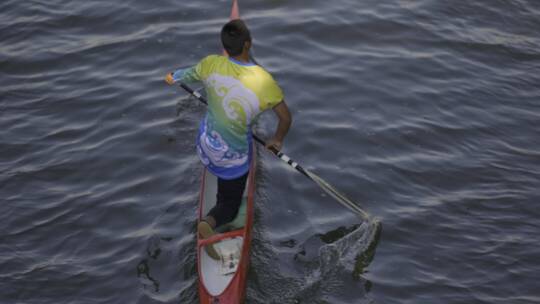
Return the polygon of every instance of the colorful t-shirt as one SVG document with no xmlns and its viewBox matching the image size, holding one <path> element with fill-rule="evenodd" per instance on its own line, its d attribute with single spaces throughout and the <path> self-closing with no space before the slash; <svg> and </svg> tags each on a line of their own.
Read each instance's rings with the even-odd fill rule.
<svg viewBox="0 0 540 304">
<path fill-rule="evenodd" d="M 224 56 L 212 55 L 203 59 L 194 67 L 176 71 L 173 75 L 174 80 L 186 82 L 202 81 L 206 90 L 208 102 L 208 110 L 204 118 L 201 122 L 197 139 L 197 149 L 199 157 L 208 170 L 215 175 L 224 179 L 233 179 L 244 175 L 249 169 L 249 164 L 251 160 L 251 126 L 260 113 L 275 106 L 283 100 L 283 95 L 282 91 L 270 74 L 260 66 L 252 63 L 243 63 Z"/>
</svg>

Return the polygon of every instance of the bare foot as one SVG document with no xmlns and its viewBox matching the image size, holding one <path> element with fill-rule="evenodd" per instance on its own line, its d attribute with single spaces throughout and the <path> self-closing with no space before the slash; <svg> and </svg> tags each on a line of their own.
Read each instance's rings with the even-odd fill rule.
<svg viewBox="0 0 540 304">
<path fill-rule="evenodd" d="M 215 234 L 211 226 L 205 221 L 200 221 L 198 225 L 198 232 L 201 236 L 201 237 L 205 239 L 210 237 L 214 235 Z M 219 255 L 216 251 L 212 244 L 205 245 L 205 249 L 207 253 L 212 259 L 216 260 L 220 260 L 220 256 Z"/>
</svg>

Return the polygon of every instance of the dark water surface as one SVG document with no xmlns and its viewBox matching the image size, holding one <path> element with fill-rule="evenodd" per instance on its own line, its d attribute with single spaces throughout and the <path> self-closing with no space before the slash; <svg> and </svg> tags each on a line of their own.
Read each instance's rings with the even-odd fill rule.
<svg viewBox="0 0 540 304">
<path fill-rule="evenodd" d="M 284 150 L 338 188 L 382 221 L 382 232 L 359 220 L 309 182 L 263 151 L 259 151 L 258 200 L 246 303 L 540 303 L 540 192 L 540 2 L 532 0 L 406 1 L 278 1 L 240 1 L 241 13 L 253 30 L 256 59 L 273 73 L 283 88 L 295 119 Z M 228 18 L 230 1 L 1 1 L 0 9 L 0 303 L 197 303 L 194 229 L 201 168 L 194 151 L 194 136 L 205 109 L 178 88 L 169 87 L 162 81 L 165 72 L 194 63 L 207 54 L 219 52 L 218 29 Z M 270 135 L 276 120 L 268 114 L 256 126 L 261 135 Z"/>
</svg>

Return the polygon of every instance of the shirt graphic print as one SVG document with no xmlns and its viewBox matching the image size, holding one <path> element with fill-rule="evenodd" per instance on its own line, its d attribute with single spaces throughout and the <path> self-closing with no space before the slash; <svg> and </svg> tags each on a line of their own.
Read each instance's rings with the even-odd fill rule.
<svg viewBox="0 0 540 304">
<path fill-rule="evenodd" d="M 186 82 L 203 81 L 208 101 L 208 110 L 200 125 L 197 140 L 197 152 L 203 164 L 216 176 L 226 179 L 232 179 L 244 175 L 249 169 L 249 163 L 251 159 L 251 128 L 252 124 L 260 113 L 276 105 L 283 100 L 283 95 L 281 90 L 270 74 L 258 65 L 238 62 L 228 57 L 212 55 L 205 58 L 192 68 L 175 72 L 172 78 Z"/>
</svg>

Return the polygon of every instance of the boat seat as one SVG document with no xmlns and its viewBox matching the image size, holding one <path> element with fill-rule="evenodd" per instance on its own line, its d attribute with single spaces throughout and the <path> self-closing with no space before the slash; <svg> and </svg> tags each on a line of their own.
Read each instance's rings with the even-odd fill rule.
<svg viewBox="0 0 540 304">
<path fill-rule="evenodd" d="M 232 221 L 222 225 L 216 228 L 215 231 L 221 233 L 228 231 L 239 229 L 243 227 L 244 227 L 246 221 L 247 205 L 247 198 L 243 196 L 242 201 L 237 214 L 235 218 Z"/>
</svg>

